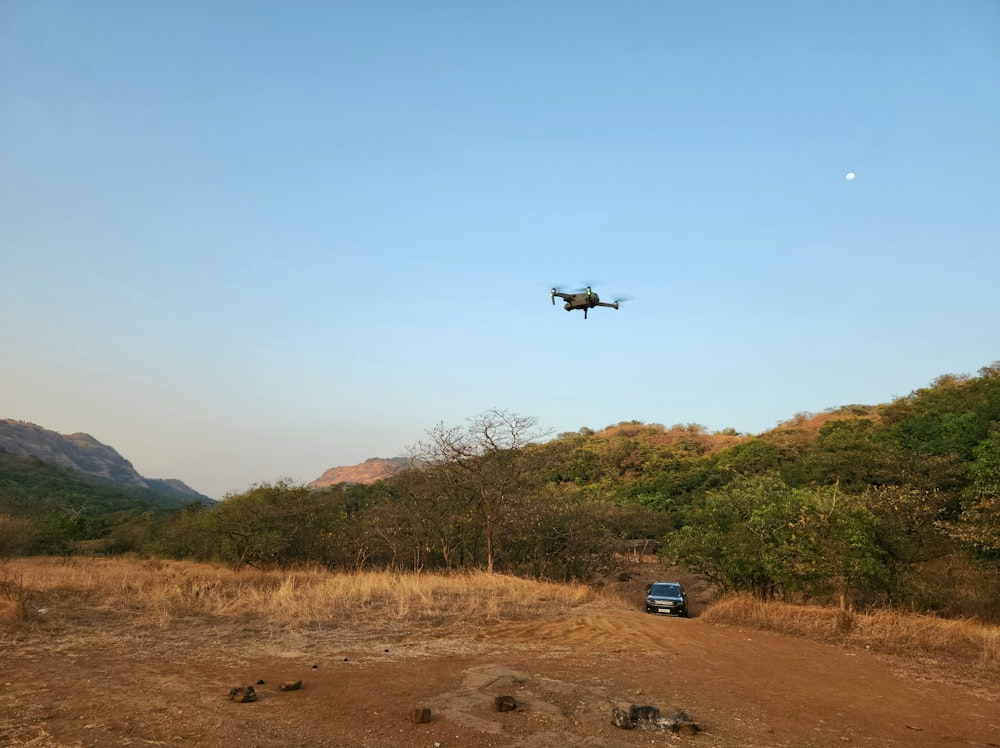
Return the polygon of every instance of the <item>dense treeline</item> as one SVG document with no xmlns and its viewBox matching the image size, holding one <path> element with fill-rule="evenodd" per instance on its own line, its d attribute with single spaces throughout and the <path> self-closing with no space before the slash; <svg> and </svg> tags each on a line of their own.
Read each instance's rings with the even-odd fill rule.
<svg viewBox="0 0 1000 748">
<path fill-rule="evenodd" d="M 373 485 L 343 485 L 316 491 L 286 480 L 251 487 L 210 509 L 196 504 L 161 521 L 146 514 L 116 526 L 116 539 L 106 547 L 260 567 L 312 564 L 335 569 L 394 568 L 438 570 L 480 568 L 554 579 L 588 579 L 607 569 L 614 555 L 636 545 L 658 547 L 664 558 L 706 576 L 722 590 L 748 591 L 763 598 L 839 601 L 843 605 L 890 605 L 1000 621 L 1000 363 L 971 376 L 945 376 L 903 398 L 882 406 L 848 406 L 820 414 L 800 415 L 763 434 L 710 433 L 698 425 L 665 427 L 632 421 L 596 432 L 587 428 L 546 440 L 533 418 L 492 410 L 456 427 L 436 426 L 409 456 L 420 466 Z M 0 518 L 0 554 L 6 537 L 23 536 L 22 518 Z"/>
</svg>

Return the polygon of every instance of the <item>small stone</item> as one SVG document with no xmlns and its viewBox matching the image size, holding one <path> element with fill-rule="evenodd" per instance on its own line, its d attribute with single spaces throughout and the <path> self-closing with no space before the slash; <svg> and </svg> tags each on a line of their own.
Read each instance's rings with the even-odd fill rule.
<svg viewBox="0 0 1000 748">
<path fill-rule="evenodd" d="M 654 707 L 648 705 L 642 706 L 631 705 L 630 710 L 630 718 L 633 723 L 656 723 L 660 718 L 660 710 Z"/>
<path fill-rule="evenodd" d="M 682 721 L 677 723 L 676 724 L 676 732 L 682 735 L 689 736 L 696 735 L 700 728 L 695 722 L 687 721 Z"/>
<path fill-rule="evenodd" d="M 245 703 L 257 701 L 257 696 L 254 688 L 251 684 L 243 687 L 234 687 L 229 690 L 229 699 L 240 703 Z"/>
<path fill-rule="evenodd" d="M 497 712 L 507 712 L 515 710 L 517 706 L 516 701 L 513 696 L 507 695 L 503 695 L 495 697 L 495 708 Z"/>
<path fill-rule="evenodd" d="M 414 708 L 411 712 L 410 718 L 413 723 L 429 723 L 431 720 L 431 712 L 430 708 Z"/>
<path fill-rule="evenodd" d="M 294 681 L 287 681 L 282 683 L 279 687 L 281 691 L 286 691 L 299 690 L 302 686 L 302 680 L 296 680 Z"/>
<path fill-rule="evenodd" d="M 613 708 L 612 723 L 616 726 L 623 729 L 633 729 L 635 726 L 630 717 L 628 712 L 619 708 Z"/>
</svg>

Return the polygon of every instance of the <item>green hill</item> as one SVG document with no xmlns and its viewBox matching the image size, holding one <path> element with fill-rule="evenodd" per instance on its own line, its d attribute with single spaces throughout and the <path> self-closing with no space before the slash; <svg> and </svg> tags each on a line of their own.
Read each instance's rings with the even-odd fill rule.
<svg viewBox="0 0 1000 748">
<path fill-rule="evenodd" d="M 172 491 L 160 491 L 143 487 L 123 488 L 99 479 L 64 469 L 33 456 L 16 456 L 0 449 L 0 525 L 5 521 L 19 529 L 5 542 L 21 552 L 65 552 L 89 542 L 108 538 L 118 533 L 120 542 L 123 528 L 128 527 L 131 538 L 124 543 L 107 543 L 104 547 L 128 550 L 146 534 L 135 532 L 136 526 L 151 526 L 157 517 L 187 506 L 197 499 Z M 0 558 L 4 555 L 4 531 L 0 526 Z"/>
</svg>

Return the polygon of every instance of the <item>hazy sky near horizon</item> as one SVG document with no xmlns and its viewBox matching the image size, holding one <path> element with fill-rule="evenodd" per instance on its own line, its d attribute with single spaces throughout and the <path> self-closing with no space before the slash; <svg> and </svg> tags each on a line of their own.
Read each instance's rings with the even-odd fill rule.
<svg viewBox="0 0 1000 748">
<path fill-rule="evenodd" d="M 401 454 L 436 424 L 456 425 L 492 407 L 532 416 L 554 433 L 633 420 L 759 433 L 800 412 L 891 401 L 948 373 L 971 373 L 999 359 L 997 297 L 1000 257 L 1000 3 L 989 0 L 594 2 L 131 0 L 0 0 L 0 414 L 63 433 L 86 432 L 121 452 L 146 477 L 179 479 L 215 498 L 283 477 L 308 483 L 330 467 Z M 590 282 L 604 300 L 627 294 L 622 308 L 568 313 L 550 303 L 549 288 L 572 289 Z"/>
</svg>

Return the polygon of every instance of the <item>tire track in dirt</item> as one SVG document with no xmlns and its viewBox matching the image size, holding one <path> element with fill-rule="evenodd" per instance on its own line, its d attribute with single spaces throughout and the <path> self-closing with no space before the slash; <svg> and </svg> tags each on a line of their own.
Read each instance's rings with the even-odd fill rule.
<svg viewBox="0 0 1000 748">
<path fill-rule="evenodd" d="M 703 626 L 694 636 L 690 627 L 697 624 L 688 619 L 670 618 L 629 611 L 601 611 L 586 612 L 567 618 L 497 624 L 484 630 L 480 638 L 496 642 L 507 640 L 521 643 L 543 645 L 550 649 L 571 649 L 584 647 L 593 651 L 612 652 L 637 652 L 678 654 L 681 650 L 698 651 L 703 649 Z"/>
</svg>

